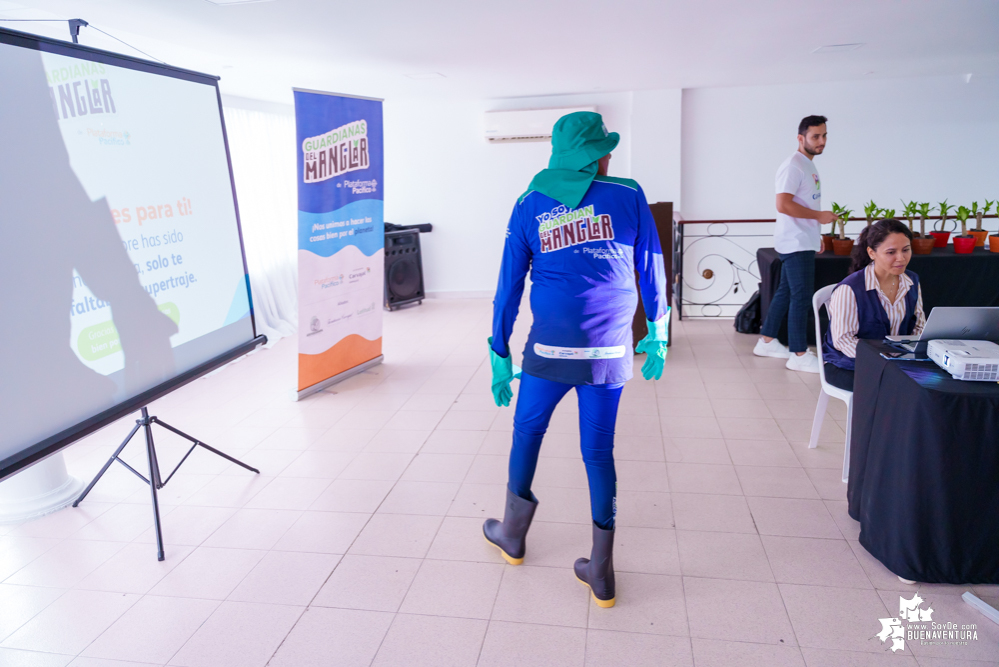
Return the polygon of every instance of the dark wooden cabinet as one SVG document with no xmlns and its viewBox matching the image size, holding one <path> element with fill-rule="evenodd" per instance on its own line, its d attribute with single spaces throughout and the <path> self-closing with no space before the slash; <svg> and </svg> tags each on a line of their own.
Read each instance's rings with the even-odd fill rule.
<svg viewBox="0 0 999 667">
<path fill-rule="evenodd" d="M 659 202 L 649 205 L 655 221 L 663 256 L 666 279 L 666 294 L 668 303 L 672 304 L 673 288 L 672 280 L 673 248 L 673 202 Z M 644 308 L 641 302 L 641 293 L 639 289 L 639 304 L 633 320 L 633 335 L 635 345 L 648 334 L 647 322 Z M 636 271 L 636 288 L 638 284 L 638 276 Z M 670 322 L 670 340 L 672 338 Z"/>
</svg>

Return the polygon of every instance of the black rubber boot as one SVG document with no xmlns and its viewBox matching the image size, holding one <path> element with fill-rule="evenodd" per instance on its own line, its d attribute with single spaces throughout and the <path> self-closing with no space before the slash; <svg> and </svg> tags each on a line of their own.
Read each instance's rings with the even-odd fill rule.
<svg viewBox="0 0 999 667">
<path fill-rule="evenodd" d="M 486 541 L 499 548 L 504 559 L 512 565 L 520 565 L 523 561 L 526 548 L 526 536 L 539 501 L 532 495 L 533 500 L 525 500 L 507 489 L 507 496 L 504 519 L 501 523 L 498 519 L 488 519 L 484 522 L 483 531 Z"/>
<path fill-rule="evenodd" d="M 606 608 L 613 607 L 615 603 L 615 582 L 613 564 L 614 529 L 605 530 L 593 523 L 593 542 L 590 559 L 582 558 L 576 560 L 574 567 L 576 577 L 583 583 L 590 587 L 593 598 L 598 606 Z"/>
</svg>

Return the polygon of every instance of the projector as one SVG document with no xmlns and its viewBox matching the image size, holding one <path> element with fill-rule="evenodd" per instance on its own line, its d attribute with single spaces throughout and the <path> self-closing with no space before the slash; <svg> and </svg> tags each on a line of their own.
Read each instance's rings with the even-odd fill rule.
<svg viewBox="0 0 999 667">
<path fill-rule="evenodd" d="M 955 379 L 999 382 L 999 345 L 987 341 L 940 339 L 928 341 L 927 354 L 935 363 L 952 375 Z"/>
</svg>

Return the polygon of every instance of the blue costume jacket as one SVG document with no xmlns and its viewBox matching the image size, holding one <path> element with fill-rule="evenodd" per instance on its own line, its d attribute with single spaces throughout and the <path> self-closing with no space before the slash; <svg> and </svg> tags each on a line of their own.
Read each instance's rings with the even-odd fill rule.
<svg viewBox="0 0 999 667">
<path fill-rule="evenodd" d="M 534 319 L 524 353 L 523 370 L 530 375 L 562 383 L 581 385 L 619 383 L 632 378 L 632 321 L 639 301 L 634 278 L 637 271 L 646 317 L 655 322 L 667 314 L 666 283 L 663 259 L 654 220 L 641 187 L 631 180 L 597 176 L 578 207 L 571 211 L 559 202 L 534 190 L 523 195 L 515 206 L 509 223 L 494 307 L 492 349 L 503 358 L 509 355 L 508 343 L 519 308 L 526 275 L 531 270 L 531 307 Z"/>
</svg>

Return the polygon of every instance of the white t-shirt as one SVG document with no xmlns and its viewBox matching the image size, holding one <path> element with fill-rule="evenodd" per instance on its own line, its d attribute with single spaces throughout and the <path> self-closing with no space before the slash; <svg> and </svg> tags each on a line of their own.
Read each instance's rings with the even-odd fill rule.
<svg viewBox="0 0 999 667">
<path fill-rule="evenodd" d="M 776 194 L 788 193 L 793 195 L 793 201 L 812 210 L 821 210 L 821 190 L 819 176 L 813 162 L 799 151 L 795 151 L 791 156 L 782 163 L 776 174 Z M 817 251 L 821 248 L 820 224 L 817 220 L 797 218 L 777 212 L 774 236 L 774 247 L 781 254 L 812 250 Z"/>
</svg>

